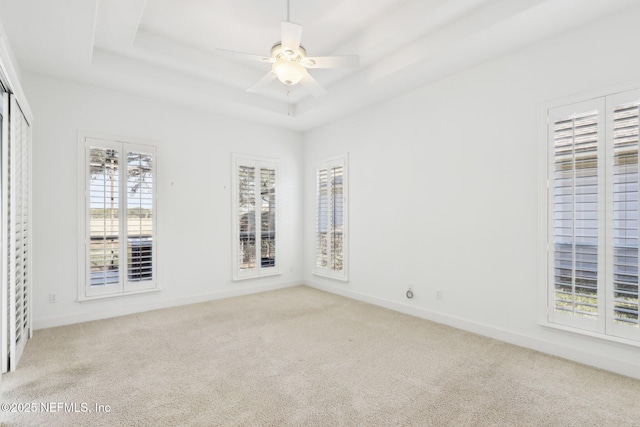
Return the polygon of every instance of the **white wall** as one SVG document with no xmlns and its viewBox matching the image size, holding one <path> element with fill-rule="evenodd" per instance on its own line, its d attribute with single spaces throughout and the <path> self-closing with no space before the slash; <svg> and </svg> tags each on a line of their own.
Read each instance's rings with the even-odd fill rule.
<svg viewBox="0 0 640 427">
<path fill-rule="evenodd" d="M 297 284 L 301 283 L 302 207 L 302 147 L 300 134 L 203 112 L 24 72 L 23 84 L 36 118 L 33 136 L 33 239 L 34 328 L 39 328 L 111 316 L 138 311 Z M 77 302 L 78 261 L 77 174 L 77 130 L 146 139 L 158 145 L 158 214 L 158 281 L 163 290 L 158 293 L 82 303 Z M 231 152 L 280 158 L 280 268 L 281 276 L 231 282 Z M 49 293 L 57 294 L 58 303 L 49 303 Z"/>
<path fill-rule="evenodd" d="M 639 78 L 640 58 L 616 40 L 640 40 L 640 10 L 611 17 L 573 32 L 463 72 L 373 107 L 305 134 L 305 238 L 304 277 L 307 284 L 371 302 L 640 378 L 640 349 L 549 329 L 537 324 L 540 317 L 540 287 L 544 278 L 539 272 L 538 189 L 539 147 L 544 144 L 543 106 L 551 101 Z M 311 275 L 314 258 L 313 226 L 314 216 L 314 161 L 343 152 L 349 152 L 350 230 L 350 281 L 346 284 Z M 412 285 L 415 298 L 407 300 L 404 293 Z M 436 291 L 441 289 L 443 298 L 436 300 Z"/>
</svg>

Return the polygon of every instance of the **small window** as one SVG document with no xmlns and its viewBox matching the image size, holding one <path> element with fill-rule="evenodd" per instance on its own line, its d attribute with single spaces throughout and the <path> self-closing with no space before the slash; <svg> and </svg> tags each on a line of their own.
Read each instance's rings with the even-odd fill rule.
<svg viewBox="0 0 640 427">
<path fill-rule="evenodd" d="M 315 234 L 315 267 L 313 273 L 343 280 L 348 280 L 347 269 L 348 240 L 347 227 L 347 157 L 345 155 L 317 163 L 316 171 L 316 211 Z"/>
<path fill-rule="evenodd" d="M 80 157 L 83 188 L 81 200 L 82 218 L 81 224 L 83 241 L 81 252 L 82 277 L 79 299 L 118 295 L 156 289 L 156 178 L 156 158 L 155 147 L 124 142 L 106 138 L 81 136 L 82 153 Z"/>
<path fill-rule="evenodd" d="M 233 155 L 234 173 L 232 213 L 234 219 L 233 260 L 233 280 L 279 274 L 277 219 L 277 184 L 278 162 L 273 160 L 245 157 Z"/>
</svg>

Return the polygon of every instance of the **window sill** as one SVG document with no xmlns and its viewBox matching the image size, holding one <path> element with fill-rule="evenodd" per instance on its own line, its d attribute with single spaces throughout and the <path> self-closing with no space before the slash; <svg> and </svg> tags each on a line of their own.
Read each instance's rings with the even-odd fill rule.
<svg viewBox="0 0 640 427">
<path fill-rule="evenodd" d="M 344 282 L 348 282 L 348 277 L 344 276 L 333 275 L 329 273 L 326 273 L 317 271 L 313 271 L 312 274 L 316 276 L 322 277 L 335 280 Z"/>
<path fill-rule="evenodd" d="M 612 342 L 629 346 L 637 348 L 640 348 L 640 341 L 636 341 L 631 339 L 621 338 L 602 334 L 582 329 L 566 326 L 545 321 L 539 321 L 537 324 L 545 327 L 577 335 L 585 336 L 607 342 Z"/>
<path fill-rule="evenodd" d="M 159 288 L 153 288 L 155 289 L 150 289 L 119 293 L 113 294 L 109 294 L 93 296 L 88 297 L 84 296 L 78 298 L 78 302 L 84 303 L 102 300 L 124 298 L 122 297 L 160 292 L 162 290 Z"/>
<path fill-rule="evenodd" d="M 273 272 L 256 275 L 241 277 L 233 277 L 232 281 L 236 282 L 237 281 L 241 281 L 253 279 L 257 279 L 267 277 L 278 276 L 282 274 L 278 271 L 279 272 Z"/>
</svg>

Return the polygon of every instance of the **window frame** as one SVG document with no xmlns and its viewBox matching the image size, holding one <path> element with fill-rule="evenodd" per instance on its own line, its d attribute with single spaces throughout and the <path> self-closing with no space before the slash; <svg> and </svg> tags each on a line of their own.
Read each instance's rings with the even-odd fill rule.
<svg viewBox="0 0 640 427">
<path fill-rule="evenodd" d="M 618 333 L 619 325 L 613 325 L 614 304 L 613 299 L 614 288 L 613 279 L 614 230 L 613 215 L 613 126 L 613 112 L 616 107 L 625 103 L 634 102 L 630 98 L 640 100 L 640 82 L 634 82 L 589 92 L 581 96 L 573 96 L 547 104 L 542 108 L 541 123 L 543 142 L 540 146 L 539 167 L 540 184 L 538 194 L 538 200 L 540 208 L 538 226 L 540 233 L 540 273 L 541 281 L 539 297 L 540 307 L 538 324 L 549 328 L 634 347 L 640 347 L 640 330 L 635 330 L 631 333 Z M 598 149 L 598 160 L 603 166 L 598 166 L 599 239 L 598 248 L 598 319 L 590 325 L 579 318 L 577 322 L 569 321 L 561 321 L 554 309 L 554 187 L 552 174 L 554 170 L 554 119 L 572 112 L 577 113 L 588 111 L 589 107 L 597 106 L 599 128 L 598 143 L 604 146 Z"/>
<path fill-rule="evenodd" d="M 232 185 L 231 197 L 232 263 L 232 280 L 236 281 L 280 275 L 280 266 L 281 262 L 280 253 L 280 216 L 280 195 L 279 187 L 280 163 L 279 159 L 252 155 L 232 153 L 232 175 L 231 179 Z M 275 203 L 275 219 L 274 223 L 275 231 L 275 262 L 273 266 L 263 267 L 261 262 L 256 262 L 256 267 L 249 269 L 241 269 L 239 263 L 241 256 L 238 242 L 240 238 L 239 203 L 239 171 L 242 166 L 252 167 L 256 169 L 256 182 L 260 181 L 260 170 L 267 169 L 275 171 L 274 195 Z M 258 219 L 261 215 L 254 215 L 254 227 L 256 231 L 255 260 L 261 259 L 259 243 L 262 239 Z M 255 195 L 256 211 L 258 210 L 258 201 L 261 193 L 257 191 Z"/>
<path fill-rule="evenodd" d="M 148 141 L 132 138 L 90 132 L 78 131 L 78 138 L 78 301 L 81 302 L 121 297 L 146 293 L 157 292 L 161 290 L 157 274 L 158 242 L 157 209 L 158 178 L 157 173 L 157 147 Z M 88 266 L 90 241 L 90 203 L 88 203 L 88 188 L 90 176 L 89 163 L 91 141 L 97 142 L 93 146 L 118 149 L 120 161 L 118 194 L 121 201 L 118 214 L 119 254 L 127 253 L 128 225 L 126 213 L 128 204 L 126 193 L 127 180 L 126 175 L 126 153 L 139 151 L 151 155 L 153 160 L 151 165 L 153 178 L 152 197 L 152 241 L 151 268 L 152 276 L 151 280 L 133 281 L 128 281 L 128 268 L 119 269 L 119 283 L 115 288 L 91 289 L 90 270 Z"/>
<path fill-rule="evenodd" d="M 314 174 L 315 189 L 314 194 L 314 242 L 313 267 L 312 274 L 345 282 L 349 282 L 349 180 L 348 153 L 344 153 L 339 155 L 333 156 L 320 160 L 315 163 Z M 342 204 L 343 208 L 342 215 L 343 219 L 342 248 L 342 261 L 343 269 L 340 271 L 329 267 L 325 268 L 317 266 L 317 258 L 318 236 L 317 229 L 319 221 L 318 178 L 318 172 L 322 169 L 329 169 L 337 166 L 343 166 L 343 180 L 342 184 L 343 198 Z M 327 264 L 331 265 L 331 259 Z M 329 194 L 333 194 L 332 190 Z M 331 215 L 333 212 L 327 214 Z"/>
</svg>

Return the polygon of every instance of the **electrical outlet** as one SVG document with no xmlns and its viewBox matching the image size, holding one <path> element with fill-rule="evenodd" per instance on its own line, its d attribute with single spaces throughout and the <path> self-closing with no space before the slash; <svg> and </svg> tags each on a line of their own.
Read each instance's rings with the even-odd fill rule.
<svg viewBox="0 0 640 427">
<path fill-rule="evenodd" d="M 443 296 L 443 294 L 441 290 L 436 290 L 436 299 L 441 300 Z"/>
<path fill-rule="evenodd" d="M 49 295 L 49 302 L 52 303 L 57 303 L 57 295 L 53 293 L 52 293 L 50 294 Z"/>
</svg>

